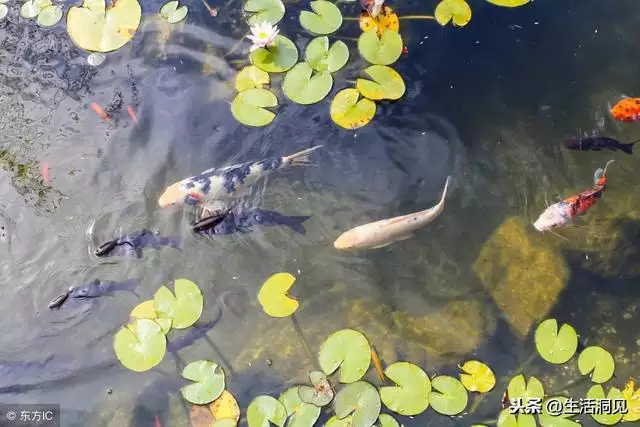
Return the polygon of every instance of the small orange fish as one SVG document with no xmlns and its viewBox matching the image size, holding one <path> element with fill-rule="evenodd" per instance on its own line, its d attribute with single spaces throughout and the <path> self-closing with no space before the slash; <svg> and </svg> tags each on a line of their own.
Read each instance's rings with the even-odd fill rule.
<svg viewBox="0 0 640 427">
<path fill-rule="evenodd" d="M 621 100 L 612 107 L 610 112 L 613 118 L 620 121 L 627 122 L 632 122 L 640 120 L 640 98 L 629 98 L 629 97 Z"/>
<path fill-rule="evenodd" d="M 385 377 L 381 361 L 377 354 L 377 353 L 373 347 L 371 349 L 372 362 L 373 360 L 374 365 L 379 377 L 380 377 L 381 381 L 385 381 Z"/>
<path fill-rule="evenodd" d="M 46 185 L 50 185 L 49 171 L 49 167 L 48 163 L 43 163 L 41 171 L 43 181 Z"/>
<path fill-rule="evenodd" d="M 162 427 L 162 425 L 157 415 L 156 414 L 154 421 L 154 427 Z"/>
<path fill-rule="evenodd" d="M 110 120 L 109 116 L 106 112 L 100 105 L 95 102 L 91 102 L 91 108 L 104 120 Z"/>
<path fill-rule="evenodd" d="M 127 109 L 127 111 L 129 115 L 136 125 L 138 124 L 138 122 L 135 110 L 130 106 L 128 106 Z"/>
</svg>

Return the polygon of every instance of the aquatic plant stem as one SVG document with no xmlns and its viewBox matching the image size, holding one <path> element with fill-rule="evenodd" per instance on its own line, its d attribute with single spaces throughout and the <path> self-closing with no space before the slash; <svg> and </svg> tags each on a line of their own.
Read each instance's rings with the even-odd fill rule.
<svg viewBox="0 0 640 427">
<path fill-rule="evenodd" d="M 399 16 L 399 19 L 402 20 L 435 20 L 435 16 L 425 15 L 408 15 L 406 16 Z"/>
<path fill-rule="evenodd" d="M 294 314 L 293 313 L 290 317 L 294 328 L 300 339 L 309 357 L 312 364 L 316 369 L 321 371 L 319 366 L 305 339 L 301 329 Z"/>
<path fill-rule="evenodd" d="M 237 50 L 243 42 L 246 37 L 251 33 L 249 32 L 248 32 L 239 40 L 238 41 L 225 55 L 225 57 L 229 56 Z"/>
</svg>

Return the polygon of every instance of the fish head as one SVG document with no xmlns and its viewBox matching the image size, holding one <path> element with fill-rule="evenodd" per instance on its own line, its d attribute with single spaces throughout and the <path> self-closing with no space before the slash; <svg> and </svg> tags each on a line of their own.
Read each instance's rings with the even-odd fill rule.
<svg viewBox="0 0 640 427">
<path fill-rule="evenodd" d="M 569 221 L 569 216 L 567 210 L 569 205 L 563 202 L 560 202 L 548 207 L 538 218 L 533 224 L 534 228 L 539 231 L 543 232 L 566 225 Z"/>
<path fill-rule="evenodd" d="M 337 238 L 334 243 L 334 248 L 340 250 L 354 250 L 358 248 L 364 241 L 359 233 L 355 230 L 349 230 Z"/>
<path fill-rule="evenodd" d="M 162 208 L 183 204 L 186 196 L 183 185 L 183 181 L 179 181 L 167 187 L 158 200 L 158 205 Z"/>
</svg>

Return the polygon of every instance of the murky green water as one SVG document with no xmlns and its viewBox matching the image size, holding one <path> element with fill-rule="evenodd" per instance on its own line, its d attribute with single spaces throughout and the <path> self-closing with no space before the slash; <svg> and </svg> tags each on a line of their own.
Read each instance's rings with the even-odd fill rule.
<svg viewBox="0 0 640 427">
<path fill-rule="evenodd" d="M 432 21 L 402 21 L 401 29 L 408 51 L 395 66 L 407 83 L 407 93 L 401 101 L 381 106 L 372 124 L 356 131 L 345 132 L 330 121 L 328 107 L 333 94 L 347 85 L 364 65 L 351 40 L 352 63 L 336 76 L 331 96 L 321 103 L 305 107 L 286 102 L 271 126 L 254 130 L 239 125 L 230 114 L 233 76 L 246 62 L 247 42 L 228 55 L 245 32 L 238 1 L 219 5 L 219 16 L 210 17 L 201 3 L 193 2 L 187 24 L 172 26 L 146 18 L 134 40 L 94 69 L 86 64 L 86 55 L 74 47 L 61 26 L 47 31 L 18 17 L 16 4 L 0 28 L 0 221 L 5 226 L 0 245 L 2 284 L 0 351 L 0 397 L 1 402 L 60 403 L 64 410 L 63 425 L 150 426 L 157 414 L 164 426 L 189 425 L 177 380 L 184 364 L 204 357 L 222 362 L 228 374 L 227 384 L 244 410 L 257 394 L 277 395 L 288 385 L 302 382 L 313 367 L 289 319 L 266 319 L 254 297 L 266 277 L 283 270 L 298 276 L 294 294 L 302 301 L 296 318 L 314 352 L 331 331 L 348 327 L 362 330 L 376 346 L 386 363 L 408 359 L 432 373 L 457 375 L 456 365 L 474 357 L 490 363 L 500 380 L 496 389 L 465 418 L 449 418 L 429 412 L 401 422 L 408 426 L 466 425 L 497 417 L 505 381 L 533 354 L 532 333 L 538 321 L 551 316 L 574 325 L 588 345 L 602 345 L 614 354 L 618 364 L 613 384 L 619 387 L 638 369 L 638 242 L 637 157 L 618 153 L 574 153 L 561 149 L 562 137 L 593 131 L 628 141 L 640 136 L 638 125 L 613 123 L 606 111 L 621 95 L 636 96 L 640 89 L 636 64 L 638 16 L 634 1 L 537 2 L 512 11 L 473 1 L 473 21 L 463 29 L 442 28 Z M 319 167 L 300 168 L 272 175 L 248 202 L 289 215 L 312 215 L 304 237 L 278 227 L 211 239 L 189 236 L 186 219 L 180 209 L 159 210 L 156 200 L 168 184 L 208 168 L 295 152 L 320 142 L 326 146 L 313 156 Z M 246 296 L 236 298 L 208 337 L 181 351 L 177 360 L 168 353 L 159 368 L 141 375 L 128 371 L 115 360 L 111 340 L 134 306 L 153 295 L 159 286 L 182 276 L 198 283 L 206 296 L 203 320 L 214 316 L 217 297 L 228 289 L 246 289 Z M 447 174 L 454 178 L 443 215 L 413 238 L 374 252 L 347 254 L 334 251 L 332 243 L 343 231 L 362 223 L 427 208 L 439 199 Z M 544 197 L 567 196 L 590 186 L 594 170 L 613 158 L 607 195 L 574 229 L 559 232 L 563 237 L 537 235 L 529 225 L 545 207 Z M 122 259 L 110 264 L 90 254 L 96 243 L 145 227 L 185 238 L 185 250 L 146 251 L 144 259 Z M 48 302 L 66 288 L 96 279 L 114 279 L 141 278 L 140 298 L 125 292 L 57 312 L 47 309 Z M 575 367 L 553 367 L 536 359 L 524 371 L 542 379 L 548 390 L 563 391 L 563 385 L 579 375 Z M 303 47 L 309 38 L 297 32 L 298 3 L 289 4 L 282 31 Z M 435 3 L 408 1 L 391 5 L 400 14 L 431 14 Z M 106 107 L 114 120 L 105 124 L 90 108 L 92 101 Z M 49 164 L 53 188 L 42 185 L 39 167 Z M 358 37 L 357 23 L 346 21 L 341 36 Z M 145 15 L 157 11 L 159 4 L 142 2 Z M 573 396 L 583 397 L 588 383 L 570 389 Z M 129 104 L 137 110 L 139 126 L 126 114 Z M 342 12 L 356 16 L 356 6 L 345 6 Z M 583 425 L 597 425 L 586 416 Z"/>
</svg>

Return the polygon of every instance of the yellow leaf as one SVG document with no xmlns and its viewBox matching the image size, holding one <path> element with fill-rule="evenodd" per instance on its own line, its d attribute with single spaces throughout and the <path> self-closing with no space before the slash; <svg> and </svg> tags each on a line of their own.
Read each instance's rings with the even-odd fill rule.
<svg viewBox="0 0 640 427">
<path fill-rule="evenodd" d="M 630 378 L 626 384 L 622 394 L 627 403 L 627 413 L 622 417 L 623 421 L 631 422 L 640 420 L 640 388 L 634 391 L 635 386 L 635 382 L 633 378 Z"/>
<path fill-rule="evenodd" d="M 273 317 L 286 317 L 292 315 L 297 309 L 299 305 L 298 301 L 286 295 L 296 280 L 294 276 L 289 273 L 283 272 L 274 274 L 264 282 L 258 294 L 258 300 L 266 314 Z"/>
<path fill-rule="evenodd" d="M 491 390 L 495 385 L 496 381 L 495 376 L 491 369 L 486 364 L 473 360 L 471 361 L 467 361 L 461 368 L 465 373 L 460 375 L 460 380 L 467 390 L 472 391 L 476 391 L 481 393 L 485 393 Z"/>
<path fill-rule="evenodd" d="M 356 83 L 357 90 L 365 97 L 372 100 L 381 100 L 385 99 L 396 100 L 404 95 L 406 88 L 402 77 L 394 70 L 388 66 L 376 65 L 372 65 L 363 71 L 374 80 L 358 79 Z"/>
<path fill-rule="evenodd" d="M 532 1 L 530 0 L 487 0 L 488 2 L 497 6 L 508 7 L 513 8 L 522 6 Z"/>
<path fill-rule="evenodd" d="M 133 309 L 129 316 L 133 319 L 149 319 L 153 320 L 158 323 L 165 334 L 168 333 L 171 328 L 172 322 L 172 318 L 158 318 L 157 314 L 155 309 L 154 300 L 148 300 L 141 303 Z"/>
<path fill-rule="evenodd" d="M 382 35 L 386 30 L 399 31 L 399 20 L 397 15 L 388 6 L 383 6 L 380 12 L 376 18 L 374 18 L 366 11 L 362 11 L 359 21 L 360 27 L 363 32 L 365 32 L 375 28 L 378 34 Z"/>
<path fill-rule="evenodd" d="M 240 417 L 240 409 L 236 400 L 232 394 L 225 389 L 220 396 L 209 405 L 209 407 L 213 415 L 214 421 L 222 419 L 233 419 L 237 422 Z"/>
<path fill-rule="evenodd" d="M 330 108 L 330 115 L 333 121 L 340 126 L 347 129 L 356 129 L 364 126 L 371 121 L 375 114 L 376 110 L 376 104 L 369 99 L 365 98 L 358 100 L 360 94 L 357 89 L 347 88 L 337 93 L 332 102 Z"/>
<path fill-rule="evenodd" d="M 465 26 L 470 21 L 472 14 L 470 6 L 463 0 L 442 0 L 437 6 L 434 13 L 436 21 L 442 26 L 446 25 L 449 21 L 453 20 L 453 24 L 460 27 Z"/>
</svg>

